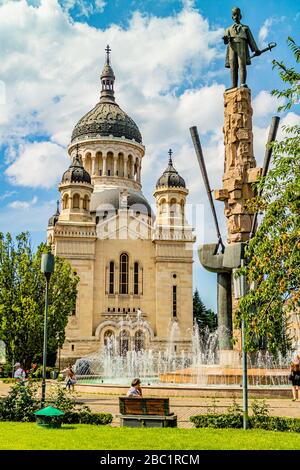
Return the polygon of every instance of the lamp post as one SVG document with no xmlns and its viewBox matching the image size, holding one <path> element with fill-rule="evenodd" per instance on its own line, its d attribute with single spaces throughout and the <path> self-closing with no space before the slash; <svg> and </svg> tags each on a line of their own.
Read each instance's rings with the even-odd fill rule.
<svg viewBox="0 0 300 470">
<path fill-rule="evenodd" d="M 45 306 L 44 327 L 43 350 L 43 362 L 42 385 L 42 390 L 41 407 L 42 409 L 45 403 L 46 385 L 46 371 L 47 349 L 47 337 L 48 315 L 48 296 L 49 284 L 51 275 L 54 271 L 54 255 L 50 253 L 42 254 L 41 265 L 41 270 L 44 274 L 46 279 Z"/>
<path fill-rule="evenodd" d="M 245 345 L 245 321 L 243 316 L 242 318 L 241 328 L 242 358 L 242 369 L 243 373 L 242 377 L 243 397 L 243 429 L 247 430 L 248 426 L 248 388 L 247 365 L 247 353 Z M 236 278 L 233 275 L 234 292 L 235 298 L 239 299 L 243 298 L 246 292 L 245 276 L 243 275 Z M 241 258 L 241 267 L 245 266 L 244 265 L 244 260 L 245 259 Z"/>
</svg>

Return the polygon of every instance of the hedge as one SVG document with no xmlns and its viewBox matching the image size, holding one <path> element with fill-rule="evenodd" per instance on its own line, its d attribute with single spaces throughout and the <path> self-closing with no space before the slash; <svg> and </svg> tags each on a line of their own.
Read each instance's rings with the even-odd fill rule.
<svg viewBox="0 0 300 470">
<path fill-rule="evenodd" d="M 300 432 L 300 418 L 292 418 L 273 416 L 267 416 L 261 417 L 253 416 L 249 416 L 248 420 L 249 428 L 255 429 L 261 429 L 273 431 L 277 431 Z M 215 413 L 209 413 L 211 414 L 195 415 L 190 417 L 190 421 L 194 424 L 196 428 L 243 428 L 243 417 L 239 415 Z"/>
</svg>

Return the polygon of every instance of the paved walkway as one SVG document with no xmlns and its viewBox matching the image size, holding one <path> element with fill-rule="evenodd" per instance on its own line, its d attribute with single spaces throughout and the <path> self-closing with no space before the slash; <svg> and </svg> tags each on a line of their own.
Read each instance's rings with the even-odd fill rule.
<svg viewBox="0 0 300 470">
<path fill-rule="evenodd" d="M 204 398 L 190 397 L 186 398 L 178 397 L 170 397 L 170 407 L 171 411 L 178 416 L 178 427 L 183 428 L 191 428 L 193 426 L 189 419 L 191 415 L 206 413 L 210 411 L 222 412 L 227 410 L 227 408 L 233 404 L 233 399 L 227 398 Z M 112 425 L 118 427 L 119 421 L 115 415 L 119 412 L 117 395 L 106 395 L 94 393 L 93 394 L 85 393 L 76 394 L 77 401 L 88 405 L 93 411 L 104 412 L 108 412 L 112 413 L 114 417 Z M 275 416 L 300 417 L 300 401 L 293 402 L 290 398 L 272 398 L 263 400 L 270 406 L 270 414 Z M 6 396 L 11 385 L 0 382 L 0 396 Z M 242 400 L 238 398 L 236 402 L 242 406 Z M 251 410 L 252 399 L 249 399 L 249 407 Z"/>
</svg>

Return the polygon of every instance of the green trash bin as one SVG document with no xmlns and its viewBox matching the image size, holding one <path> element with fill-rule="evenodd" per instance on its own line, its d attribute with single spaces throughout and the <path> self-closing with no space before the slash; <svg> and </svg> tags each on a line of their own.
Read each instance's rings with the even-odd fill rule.
<svg viewBox="0 0 300 470">
<path fill-rule="evenodd" d="M 62 418 L 64 414 L 65 413 L 56 408 L 49 406 L 47 407 L 42 409 L 35 412 L 36 420 L 37 425 L 41 427 L 52 428 L 60 428 L 62 423 Z"/>
</svg>

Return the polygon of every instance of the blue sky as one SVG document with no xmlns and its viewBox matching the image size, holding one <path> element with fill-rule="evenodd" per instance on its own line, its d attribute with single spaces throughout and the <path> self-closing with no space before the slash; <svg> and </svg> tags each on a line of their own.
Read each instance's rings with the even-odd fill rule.
<svg viewBox="0 0 300 470">
<path fill-rule="evenodd" d="M 39 0 L 0 0 L 0 39 L 1 43 L 0 112 L 0 230 L 16 233 L 27 228 L 32 234 L 32 240 L 36 244 L 45 239 L 46 222 L 55 210 L 58 197 L 57 184 L 68 163 L 66 148 L 77 120 L 97 103 L 100 89 L 99 77 L 104 61 L 104 48 L 108 42 L 112 49 L 112 62 L 116 77 L 116 102 L 138 123 L 146 148 L 142 176 L 143 190 L 149 201 L 154 204 L 152 194 L 156 180 L 166 166 L 168 148 L 174 150 L 174 164 L 185 179 L 190 192 L 189 200 L 197 209 L 198 217 L 190 220 L 196 228 L 198 239 L 196 246 L 203 241 L 214 242 L 216 238 L 206 196 L 189 134 L 189 126 L 198 125 L 212 187 L 221 188 L 223 160 L 222 125 L 223 115 L 223 91 L 230 85 L 229 72 L 224 67 L 225 48 L 222 41 L 223 29 L 231 24 L 231 9 L 236 3 L 225 0 L 159 0 L 155 2 L 134 0 Z M 300 29 L 300 2 L 279 0 L 243 1 L 237 3 L 243 14 L 242 22 L 249 25 L 260 48 L 273 41 L 277 42 L 276 50 L 254 59 L 248 70 L 248 84 L 252 91 L 254 113 L 253 117 L 255 154 L 258 164 L 262 163 L 269 124 L 278 104 L 270 94 L 271 89 L 282 86 L 276 71 L 272 70 L 272 58 L 282 60 L 288 65 L 294 65 L 286 42 L 288 35 L 295 38 Z M 216 276 L 201 269 L 195 250 L 194 283 L 207 306 L 216 308 Z M 299 110 L 281 115 L 283 124 L 300 122 Z M 225 225 L 222 203 L 216 203 L 220 223 L 225 239 Z"/>
</svg>

